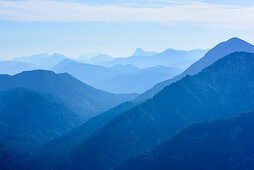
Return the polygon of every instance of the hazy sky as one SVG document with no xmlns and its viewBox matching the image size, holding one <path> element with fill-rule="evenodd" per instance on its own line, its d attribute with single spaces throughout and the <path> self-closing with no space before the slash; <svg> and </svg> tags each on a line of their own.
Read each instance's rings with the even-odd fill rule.
<svg viewBox="0 0 254 170">
<path fill-rule="evenodd" d="M 61 53 L 71 57 L 76 57 L 81 54 L 97 52 L 98 53 L 105 53 L 117 57 L 128 56 L 138 47 L 148 50 L 160 51 L 170 48 L 180 49 L 209 48 L 220 42 L 236 36 L 254 44 L 254 0 L 195 0 L 191 1 L 183 0 L 82 0 L 31 1 L 18 0 L 14 1 L 0 1 L 0 59 L 3 60 L 15 57 L 40 53 Z"/>
</svg>

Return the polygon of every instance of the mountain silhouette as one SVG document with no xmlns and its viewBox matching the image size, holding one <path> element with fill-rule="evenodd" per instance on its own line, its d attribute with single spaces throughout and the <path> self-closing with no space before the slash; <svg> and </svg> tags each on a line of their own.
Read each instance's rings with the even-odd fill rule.
<svg viewBox="0 0 254 170">
<path fill-rule="evenodd" d="M 133 99 L 136 95 L 128 94 L 114 94 L 98 90 L 86 84 L 85 84 L 66 73 L 61 74 L 57 74 L 51 71 L 39 70 L 35 70 L 33 71 L 28 71 L 17 74 L 12 76 L 8 75 L 0 75 L 0 91 L 21 87 L 34 91 L 49 94 L 53 96 L 58 97 L 68 108 L 82 116 L 85 120 L 121 103 Z"/>
<path fill-rule="evenodd" d="M 157 84 L 152 88 L 148 90 L 144 93 L 138 96 L 136 100 L 138 101 L 142 101 L 152 97 L 161 90 L 168 85 L 182 78 L 187 75 L 193 75 L 201 71 L 208 66 L 212 64 L 219 59 L 234 52 L 240 52 L 242 51 L 247 52 L 254 53 L 254 45 L 251 44 L 245 41 L 235 37 L 228 40 L 217 45 L 206 53 L 202 58 L 193 64 L 181 74 L 173 78 Z"/>
<path fill-rule="evenodd" d="M 133 156 L 144 152 L 173 135 L 179 130 L 191 124 L 205 121 L 234 116 L 240 113 L 249 111 L 254 109 L 254 88 L 253 84 L 254 64 L 254 54 L 242 52 L 236 52 L 220 59 L 196 75 L 192 76 L 187 76 L 179 81 L 170 85 L 165 88 L 151 99 L 121 114 L 115 118 L 84 140 L 64 157 L 55 157 L 52 165 L 48 159 L 44 158 L 38 159 L 43 161 L 34 161 L 25 168 L 38 168 L 45 164 L 47 168 L 86 169 L 108 169 L 112 168 L 121 162 Z"/>
</svg>

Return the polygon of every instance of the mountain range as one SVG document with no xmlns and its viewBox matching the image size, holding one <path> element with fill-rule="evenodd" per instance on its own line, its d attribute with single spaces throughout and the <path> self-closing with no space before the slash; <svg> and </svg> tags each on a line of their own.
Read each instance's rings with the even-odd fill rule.
<svg viewBox="0 0 254 170">
<path fill-rule="evenodd" d="M 70 157 L 70 167 L 78 169 L 82 168 L 93 169 L 109 169 L 113 167 L 118 163 L 136 154 L 141 153 L 169 137 L 182 128 L 192 123 L 225 117 L 229 117 L 246 111 L 253 110 L 253 96 L 253 80 L 252 76 L 254 73 L 254 54 L 244 53 L 235 53 L 221 59 L 194 77 L 188 76 L 178 82 L 167 87 L 150 100 L 129 110 L 113 120 L 95 133 L 87 140 L 80 144 L 72 153 Z"/>
<path fill-rule="evenodd" d="M 140 68 L 130 64 L 124 65 L 118 64 L 108 67 L 94 65 L 75 61 L 65 58 L 56 63 L 43 66 L 60 73 L 44 70 L 25 71 L 18 74 L 12 75 L 0 75 L 0 169 L 106 169 L 246 169 L 253 169 L 252 128 L 254 104 L 254 49 L 252 45 L 238 38 L 233 38 L 219 44 L 205 54 L 203 58 L 194 63 L 181 74 L 156 85 L 152 89 L 137 97 L 137 94 L 116 94 L 103 91 L 93 87 L 95 82 L 99 82 L 103 78 L 112 84 L 117 82 L 122 83 L 121 87 L 127 91 L 132 89 L 137 90 L 140 80 L 143 84 L 156 83 L 158 77 L 164 73 L 168 75 L 175 69 L 163 66 L 155 66 L 147 68 Z M 130 58 L 151 57 L 157 56 L 157 59 L 166 61 L 162 53 L 148 52 L 138 48 Z M 164 54 L 187 54 L 183 51 L 168 49 Z M 29 63 L 11 60 L 5 63 L 17 63 L 38 67 L 33 62 Z M 113 61 L 107 56 L 98 56 L 93 60 L 104 60 Z M 101 82 L 101 88 L 106 87 L 106 83 Z M 239 114 L 251 111 L 250 113 Z"/>
<path fill-rule="evenodd" d="M 253 110 L 254 99 L 253 86 L 254 62 L 254 54 L 242 52 L 236 52 L 225 57 L 219 60 L 196 75 L 192 76 L 186 76 L 181 80 L 168 86 L 152 98 L 119 115 L 87 138 L 86 138 L 70 151 L 62 156 L 48 159 L 44 157 L 26 166 L 26 168 L 36 169 L 42 167 L 46 169 L 50 168 L 73 169 L 110 169 L 133 155 L 140 154 L 162 142 L 182 128 L 194 123 L 237 115 L 242 112 Z"/>
<path fill-rule="evenodd" d="M 188 51 L 184 50 L 177 50 L 170 48 L 164 51 L 159 53 L 148 51 L 144 51 L 143 49 L 139 48 L 129 57 L 126 57 L 116 58 L 110 61 L 98 62 L 97 65 L 108 66 L 112 66 L 118 64 L 124 65 L 129 64 L 142 68 L 151 67 L 159 65 L 169 67 L 175 67 L 183 69 L 185 69 L 204 55 L 207 51 L 207 50 L 196 49 Z"/>
<path fill-rule="evenodd" d="M 115 65 L 111 67 L 106 67 L 77 62 L 72 60 L 65 59 L 52 68 L 51 70 L 57 73 L 62 73 L 66 72 L 70 74 L 80 80 L 98 89 L 114 93 L 142 93 L 152 87 L 157 83 L 162 81 L 167 80 L 181 73 L 182 71 L 181 69 L 162 66 L 156 66 L 148 68 L 144 68 L 142 69 L 129 64 L 130 65 Z"/>
<path fill-rule="evenodd" d="M 192 75 L 196 74 L 219 59 L 234 52 L 238 52 L 243 51 L 247 52 L 254 53 L 254 45 L 251 44 L 245 41 L 235 37 L 224 42 L 220 43 L 210 50 L 199 60 L 193 64 L 182 73 L 178 75 L 173 78 L 157 84 L 153 87 L 137 97 L 136 101 L 142 101 L 150 98 L 167 86 L 178 80 L 179 80 L 187 75 Z"/>
<path fill-rule="evenodd" d="M 45 53 L 41 53 L 43 54 L 38 54 L 30 56 L 26 56 L 17 58 L 14 58 L 13 61 L 17 61 L 30 64 L 34 66 L 38 69 L 48 69 L 52 67 L 64 59 L 68 58 L 64 56 L 65 55 L 55 53 L 55 54 L 50 55 Z M 25 71 L 24 69 L 23 71 Z"/>
<path fill-rule="evenodd" d="M 0 68 L 0 73 L 13 75 L 25 71 L 29 71 L 37 69 L 41 69 L 52 70 L 58 73 L 64 73 L 66 72 L 95 88 L 113 93 L 143 93 L 158 83 L 169 79 L 181 73 L 183 69 L 184 69 L 202 56 L 207 51 L 198 49 L 188 51 L 180 50 L 168 49 L 160 53 L 149 51 L 145 51 L 138 47 L 135 52 L 130 57 L 114 58 L 105 54 L 100 54 L 88 59 L 80 61 L 71 59 L 61 54 L 56 53 L 51 55 L 45 53 L 15 58 L 12 60 L 0 62 L 1 70 Z"/>
<path fill-rule="evenodd" d="M 26 162 L 32 157 L 37 150 L 48 142 L 69 132 L 83 123 L 89 118 L 112 107 L 125 101 L 133 99 L 136 95 L 119 95 L 101 91 L 87 85 L 67 74 L 55 74 L 54 72 L 42 70 L 34 70 L 20 73 L 12 76 L 8 75 L 0 75 L 0 146 L 1 144 L 0 155 L 1 169 L 9 168 L 10 166 Z M 101 126 L 98 124 L 94 124 L 95 128 Z"/>
<path fill-rule="evenodd" d="M 85 120 L 123 102 L 133 99 L 137 95 L 133 94 L 114 94 L 98 90 L 76 79 L 70 75 L 66 73 L 61 74 L 57 74 L 51 71 L 41 70 L 36 70 L 32 71 L 28 71 L 17 74 L 12 76 L 8 75 L 0 75 L 0 91 L 2 91 L 20 87 L 37 92 L 49 94 L 53 96 L 57 97 L 67 106 L 73 111 L 83 117 Z"/>
</svg>

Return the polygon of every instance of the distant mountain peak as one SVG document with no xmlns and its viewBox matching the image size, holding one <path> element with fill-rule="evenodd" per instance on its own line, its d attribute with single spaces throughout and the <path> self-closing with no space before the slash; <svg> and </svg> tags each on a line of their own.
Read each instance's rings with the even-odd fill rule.
<svg viewBox="0 0 254 170">
<path fill-rule="evenodd" d="M 176 50 L 172 48 L 169 48 L 165 50 L 161 53 L 169 53 L 177 51 L 178 50 Z"/>
<path fill-rule="evenodd" d="M 233 37 L 228 40 L 229 41 L 245 41 L 237 37 Z"/>
<path fill-rule="evenodd" d="M 133 54 L 132 55 L 132 56 L 136 56 L 142 53 L 146 53 L 145 52 L 142 48 L 137 48 Z"/>
<path fill-rule="evenodd" d="M 62 54 L 56 53 L 50 55 L 46 53 L 42 53 L 40 54 L 36 54 L 31 56 L 27 56 L 16 58 L 15 58 L 11 61 L 17 61 L 27 63 L 36 66 L 38 68 L 48 69 L 53 66 L 60 62 L 62 60 L 68 58 Z"/>
<path fill-rule="evenodd" d="M 249 43 L 248 42 L 241 39 L 237 37 L 232 37 L 234 38 L 231 38 L 228 40 L 222 43 L 232 44 L 236 44 L 236 43 L 240 44 L 244 43 L 245 44 L 251 44 Z"/>
<path fill-rule="evenodd" d="M 156 52 L 152 51 L 145 51 L 141 48 L 137 48 L 133 54 L 131 55 L 134 56 L 151 56 L 157 54 Z"/>
<path fill-rule="evenodd" d="M 134 51 L 137 52 L 143 52 L 145 51 L 141 48 L 138 48 Z"/>
<path fill-rule="evenodd" d="M 208 51 L 203 57 L 193 64 L 188 68 L 181 74 L 172 79 L 159 83 L 156 85 L 154 87 L 138 97 L 137 100 L 143 100 L 149 98 L 160 91 L 161 90 L 168 85 L 184 77 L 189 74 L 189 75 L 193 75 L 198 73 L 208 66 L 212 64 L 216 61 L 232 53 L 237 52 L 245 52 L 254 53 L 254 45 L 251 44 L 243 40 L 236 37 L 234 37 L 226 41 L 220 43 Z"/>
<path fill-rule="evenodd" d="M 185 71 L 188 74 L 195 74 L 199 72 L 204 68 L 212 64 L 216 61 L 232 53 L 236 52 L 240 52 L 242 51 L 247 52 L 254 53 L 254 46 L 251 44 L 239 38 L 235 37 L 232 38 L 226 41 L 220 43 L 213 48 L 207 52 L 205 56 L 195 63 Z"/>
</svg>

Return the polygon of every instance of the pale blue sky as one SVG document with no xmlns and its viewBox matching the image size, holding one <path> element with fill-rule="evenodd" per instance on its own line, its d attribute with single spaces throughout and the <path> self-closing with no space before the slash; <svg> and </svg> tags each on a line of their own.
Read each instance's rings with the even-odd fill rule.
<svg viewBox="0 0 254 170">
<path fill-rule="evenodd" d="M 82 1 L 24 1 L 20 1 L 0 1 L 0 59 L 3 60 L 15 57 L 40 53 L 61 53 L 71 57 L 76 57 L 81 54 L 95 52 L 110 54 L 116 57 L 129 56 L 137 47 L 141 47 L 147 50 L 161 51 L 167 48 L 183 49 L 204 48 L 210 48 L 220 42 L 236 36 L 254 44 L 254 13 L 253 0 L 230 0 L 226 1 L 206 0 L 206 2 L 196 1 L 184 1 L 168 0 L 152 1 L 146 0 L 112 1 L 104 0 L 90 1 L 86 0 Z"/>
</svg>

